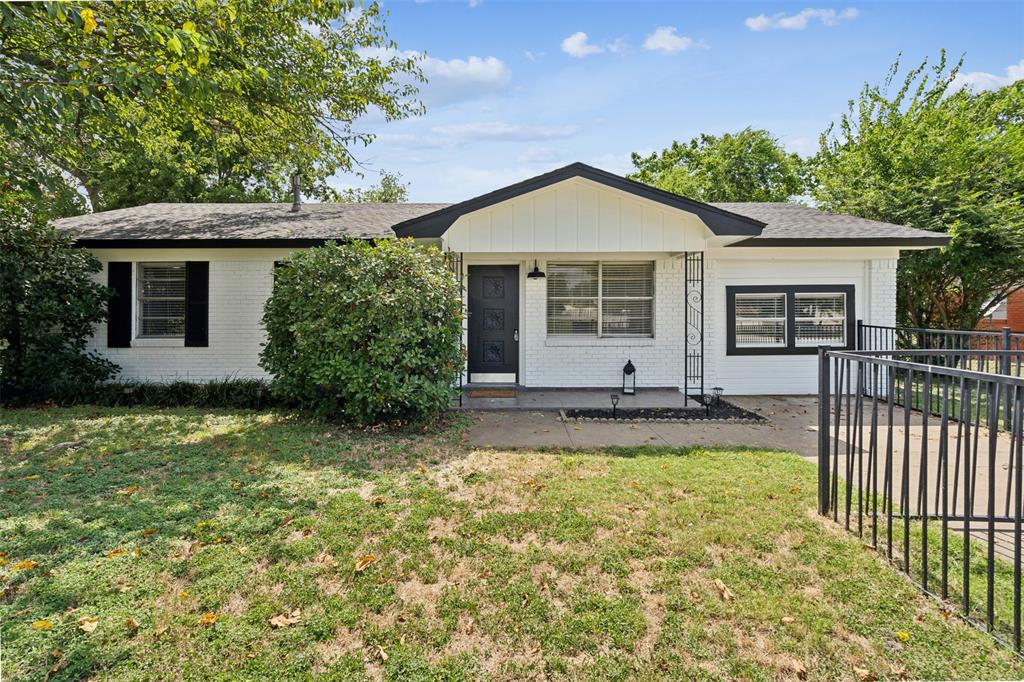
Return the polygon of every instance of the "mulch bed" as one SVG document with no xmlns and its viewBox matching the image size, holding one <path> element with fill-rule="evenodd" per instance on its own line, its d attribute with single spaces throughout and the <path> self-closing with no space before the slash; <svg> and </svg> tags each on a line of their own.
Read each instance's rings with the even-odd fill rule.
<svg viewBox="0 0 1024 682">
<path fill-rule="evenodd" d="M 572 421 L 619 422 L 718 422 L 741 423 L 766 423 L 766 418 L 756 413 L 737 406 L 724 400 L 720 400 L 708 409 L 703 407 L 693 408 L 619 408 L 615 411 L 616 417 L 612 418 L 613 410 L 608 408 L 566 409 L 561 411 L 562 420 Z"/>
</svg>

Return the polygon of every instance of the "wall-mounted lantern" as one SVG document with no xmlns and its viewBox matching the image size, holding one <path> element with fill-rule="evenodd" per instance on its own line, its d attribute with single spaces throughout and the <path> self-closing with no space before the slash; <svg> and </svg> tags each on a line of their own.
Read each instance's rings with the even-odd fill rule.
<svg viewBox="0 0 1024 682">
<path fill-rule="evenodd" d="M 527 274 L 527 278 L 532 279 L 543 278 L 547 277 L 545 273 L 539 269 L 537 260 L 535 259 L 534 269 Z"/>
<path fill-rule="evenodd" d="M 627 360 L 627 362 L 623 369 L 622 386 L 622 393 L 625 395 L 635 395 L 636 391 L 636 369 L 631 360 Z"/>
</svg>

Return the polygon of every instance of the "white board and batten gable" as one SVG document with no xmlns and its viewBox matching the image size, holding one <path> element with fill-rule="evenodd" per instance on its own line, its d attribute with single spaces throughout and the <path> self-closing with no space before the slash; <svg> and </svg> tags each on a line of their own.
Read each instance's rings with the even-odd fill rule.
<svg viewBox="0 0 1024 682">
<path fill-rule="evenodd" d="M 701 219 L 696 215 L 577 176 L 460 216 L 443 235 L 444 248 L 453 251 L 467 253 L 537 253 L 634 252 L 638 253 L 700 251 L 707 249 L 710 232 Z"/>
</svg>

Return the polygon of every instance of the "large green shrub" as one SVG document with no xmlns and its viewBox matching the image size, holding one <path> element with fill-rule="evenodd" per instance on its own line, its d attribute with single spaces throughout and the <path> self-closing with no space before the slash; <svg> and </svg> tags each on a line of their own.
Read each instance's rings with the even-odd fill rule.
<svg viewBox="0 0 1024 682">
<path fill-rule="evenodd" d="M 105 319 L 109 290 L 91 278 L 101 270 L 101 263 L 87 251 L 73 247 L 69 238 L 58 233 L 39 212 L 41 207 L 25 195 L 5 191 L 0 197 L 0 403 L 19 404 L 76 395 L 113 376 L 118 369 L 114 364 L 85 349 L 95 324 Z"/>
<path fill-rule="evenodd" d="M 425 420 L 449 405 L 453 395 L 452 383 L 462 360 L 461 335 L 461 292 L 438 249 L 417 246 L 410 240 L 384 240 L 374 246 L 361 241 L 314 248 L 296 254 L 276 271 L 276 282 L 263 317 L 269 339 L 261 355 L 261 365 L 274 376 L 272 391 L 278 396 L 330 417 L 361 425 L 381 422 Z"/>
</svg>

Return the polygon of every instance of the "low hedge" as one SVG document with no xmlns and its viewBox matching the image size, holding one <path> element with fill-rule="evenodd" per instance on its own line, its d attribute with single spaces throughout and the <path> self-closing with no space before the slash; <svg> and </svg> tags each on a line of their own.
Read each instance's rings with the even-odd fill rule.
<svg viewBox="0 0 1024 682">
<path fill-rule="evenodd" d="M 256 409 L 286 406 L 285 401 L 272 396 L 267 382 L 256 379 L 224 379 L 205 382 L 192 382 L 178 381 L 166 383 L 126 381 L 105 382 L 75 393 L 65 393 L 46 401 L 50 404 L 63 405 L 79 405 L 175 407 Z"/>
</svg>

